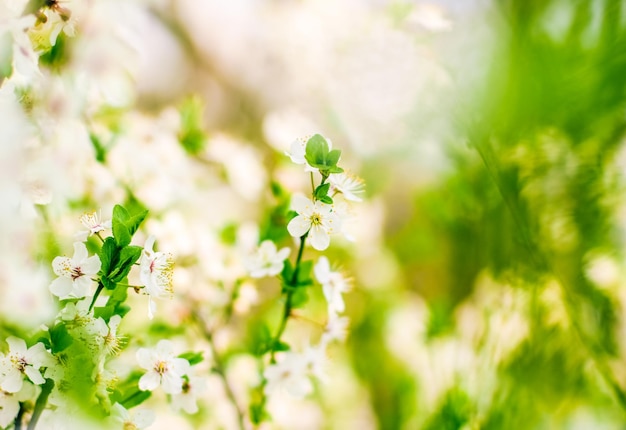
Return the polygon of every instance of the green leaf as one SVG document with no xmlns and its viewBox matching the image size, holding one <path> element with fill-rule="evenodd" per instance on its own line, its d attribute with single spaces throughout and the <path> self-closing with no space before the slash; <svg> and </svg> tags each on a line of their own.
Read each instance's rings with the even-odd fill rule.
<svg viewBox="0 0 626 430">
<path fill-rule="evenodd" d="M 340 158 L 341 154 L 341 150 L 336 149 L 331 151 L 330 151 L 327 156 L 326 164 L 329 166 L 334 167 L 336 166 Z"/>
<path fill-rule="evenodd" d="M 331 184 L 328 183 L 320 185 L 315 189 L 314 195 L 315 199 L 320 200 L 321 200 L 325 197 L 327 197 L 329 189 L 330 189 L 330 185 Z"/>
<path fill-rule="evenodd" d="M 276 352 L 287 351 L 291 350 L 290 349 L 290 345 L 286 343 L 279 340 L 272 344 L 272 350 Z"/>
<path fill-rule="evenodd" d="M 202 352 L 185 352 L 187 353 L 180 354 L 177 358 L 182 358 L 187 360 L 192 366 L 201 362 L 205 359 Z"/>
<path fill-rule="evenodd" d="M 57 353 L 64 350 L 72 344 L 74 340 L 68 331 L 66 326 L 63 324 L 57 324 L 50 329 L 51 349 L 52 353 Z"/>
<path fill-rule="evenodd" d="M 334 201 L 333 200 L 330 196 L 325 196 L 321 198 L 320 197 L 319 201 L 326 204 L 333 204 Z"/>
<path fill-rule="evenodd" d="M 133 266 L 139 258 L 141 256 L 142 248 L 138 246 L 127 246 L 122 248 L 120 253 L 118 262 L 115 267 L 108 275 L 109 279 L 115 282 L 119 282 L 128 275 Z"/>
<path fill-rule="evenodd" d="M 130 244 L 132 236 L 126 224 L 130 217 L 127 211 L 121 205 L 116 205 L 113 210 L 112 227 L 113 235 L 118 246 L 121 248 Z"/>
<path fill-rule="evenodd" d="M 248 349 L 253 355 L 260 357 L 270 351 L 272 340 L 272 336 L 268 326 L 263 322 L 252 322 L 249 327 L 248 340 Z"/>
<path fill-rule="evenodd" d="M 285 259 L 284 262 L 283 269 L 281 273 L 281 277 L 284 283 L 286 284 L 290 284 L 293 276 L 293 268 L 291 262 L 287 259 Z"/>
<path fill-rule="evenodd" d="M 106 161 L 107 150 L 100 140 L 94 133 L 90 133 L 89 136 L 95 152 L 95 156 L 97 161 L 104 164 Z"/>
<path fill-rule="evenodd" d="M 190 97 L 184 101 L 180 108 L 181 128 L 178 137 L 180 142 L 183 147 L 189 154 L 194 155 L 198 154 L 203 150 L 206 140 L 206 136 L 203 127 L 204 107 L 200 98 L 196 97 Z"/>
<path fill-rule="evenodd" d="M 150 211 L 144 210 L 140 212 L 131 216 L 125 223 L 131 236 L 132 237 L 146 217 Z"/>
<path fill-rule="evenodd" d="M 94 307 L 93 311 L 94 313 L 94 318 L 101 318 L 106 322 L 108 322 L 113 315 L 114 315 L 115 307 L 114 305 L 105 305 L 107 306 L 99 307 Z"/>
</svg>

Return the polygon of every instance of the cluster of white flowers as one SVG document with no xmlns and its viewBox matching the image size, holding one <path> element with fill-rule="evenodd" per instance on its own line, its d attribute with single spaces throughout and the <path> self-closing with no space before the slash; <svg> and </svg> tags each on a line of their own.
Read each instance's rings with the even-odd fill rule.
<svg viewBox="0 0 626 430">
<path fill-rule="evenodd" d="M 174 356 L 174 347 L 171 341 L 163 339 L 157 343 L 154 349 L 142 348 L 138 350 L 136 356 L 139 366 L 147 371 L 139 380 L 139 389 L 146 391 L 152 391 L 161 386 L 164 392 L 172 396 L 172 405 L 175 410 L 183 410 L 189 413 L 198 412 L 197 399 L 205 393 L 207 388 L 206 378 L 194 375 L 191 371 L 190 363 L 185 359 Z"/>
</svg>

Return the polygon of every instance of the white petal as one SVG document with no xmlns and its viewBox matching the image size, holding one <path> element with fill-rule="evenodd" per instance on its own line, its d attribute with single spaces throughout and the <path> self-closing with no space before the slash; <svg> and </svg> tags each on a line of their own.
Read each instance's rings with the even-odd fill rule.
<svg viewBox="0 0 626 430">
<path fill-rule="evenodd" d="M 0 427 L 5 428 L 9 426 L 9 424 L 13 422 L 19 411 L 20 406 L 18 400 L 13 395 L 0 394 Z"/>
<path fill-rule="evenodd" d="M 73 296 L 78 298 L 82 298 L 90 294 L 90 287 L 92 283 L 91 279 L 85 276 L 80 276 L 73 281 L 72 286 L 72 292 L 71 290 Z"/>
<path fill-rule="evenodd" d="M 88 275 L 93 275 L 97 274 L 101 267 L 101 263 L 100 259 L 98 255 L 93 255 L 82 262 L 81 266 L 81 270 L 83 274 Z"/>
<path fill-rule="evenodd" d="M 138 363 L 141 368 L 148 370 L 152 368 L 153 364 L 152 355 L 150 350 L 146 348 L 140 348 L 136 353 L 136 358 Z"/>
<path fill-rule="evenodd" d="M 139 381 L 139 386 L 140 390 L 146 391 L 147 390 L 152 391 L 160 385 L 161 379 L 160 375 L 157 372 L 151 371 L 142 376 Z"/>
<path fill-rule="evenodd" d="M 54 295 L 60 298 L 64 298 L 69 295 L 73 288 L 73 281 L 69 278 L 64 277 L 60 277 L 51 282 L 49 288 L 50 292 Z"/>
<path fill-rule="evenodd" d="M 24 370 L 24 371 L 29 378 L 34 384 L 39 385 L 44 384 L 45 382 L 44 378 L 42 377 L 40 372 L 32 367 L 33 366 L 27 366 Z"/>
<path fill-rule="evenodd" d="M 179 376 L 171 372 L 167 372 L 162 375 L 162 383 L 163 391 L 168 394 L 178 394 L 182 392 L 183 379 Z"/>
<path fill-rule="evenodd" d="M 134 417 L 133 422 L 139 429 L 143 429 L 151 425 L 155 421 L 156 417 L 154 411 L 145 409 L 141 409 L 143 410 L 138 410 L 134 412 Z"/>
<path fill-rule="evenodd" d="M 75 242 L 74 245 L 74 254 L 72 258 L 73 262 L 73 265 L 77 266 L 82 264 L 82 263 L 88 256 L 88 252 L 86 246 L 83 242 Z"/>
<path fill-rule="evenodd" d="M 50 357 L 43 343 L 39 342 L 30 348 L 29 348 L 25 355 L 27 362 L 37 368 L 48 365 L 50 361 L 49 359 Z"/>
<path fill-rule="evenodd" d="M 58 276 L 71 276 L 71 259 L 67 257 L 63 257 L 59 256 L 54 258 L 52 262 L 53 272 Z"/>
<path fill-rule="evenodd" d="M 13 369 L 5 374 L 2 383 L 0 384 L 0 388 L 5 391 L 9 393 L 15 393 L 20 391 L 22 387 L 23 382 L 23 378 L 21 373 L 17 369 Z"/>
<path fill-rule="evenodd" d="M 153 319 L 156 312 L 156 308 L 157 308 L 156 304 L 152 298 L 151 295 L 148 299 L 148 316 L 151 321 Z"/>
<path fill-rule="evenodd" d="M 144 245 L 144 250 L 148 252 L 149 254 L 153 253 L 153 248 L 156 238 L 155 236 L 151 235 L 147 238 L 147 239 Z"/>
<path fill-rule="evenodd" d="M 321 225 L 316 225 L 311 228 L 311 230 L 309 234 L 310 242 L 313 248 L 319 251 L 322 251 L 329 247 L 330 241 L 330 237 L 326 231 Z"/>
<path fill-rule="evenodd" d="M 291 251 L 291 249 L 287 247 L 283 248 L 276 254 L 276 259 L 277 261 L 281 261 L 281 263 L 288 257 Z"/>
<path fill-rule="evenodd" d="M 175 358 L 171 360 L 172 370 L 175 373 L 180 376 L 182 376 L 188 374 L 190 369 L 190 365 L 189 363 L 186 359 L 180 358 Z"/>
<path fill-rule="evenodd" d="M 331 273 L 329 261 L 326 256 L 321 256 L 318 260 L 317 264 L 314 267 L 314 273 L 316 278 L 319 282 L 323 284 L 328 282 L 330 278 L 330 271 Z"/>
<path fill-rule="evenodd" d="M 157 354 L 160 359 L 168 359 L 173 356 L 174 347 L 172 342 L 166 339 L 163 339 L 158 342 L 155 349 Z"/>
<path fill-rule="evenodd" d="M 310 215 L 313 211 L 314 205 L 312 201 L 301 194 L 295 194 L 291 200 L 291 204 L 290 208 L 295 211 L 299 214 L 304 215 Z"/>
<path fill-rule="evenodd" d="M 308 219 L 300 215 L 298 215 L 290 221 L 287 227 L 288 231 L 292 237 L 300 238 L 305 235 L 307 231 L 311 228 L 311 221 Z"/>
<path fill-rule="evenodd" d="M 11 353 L 15 353 L 21 355 L 26 355 L 27 351 L 27 347 L 25 342 L 23 339 L 11 336 L 6 339 L 6 341 L 9 346 Z"/>
</svg>

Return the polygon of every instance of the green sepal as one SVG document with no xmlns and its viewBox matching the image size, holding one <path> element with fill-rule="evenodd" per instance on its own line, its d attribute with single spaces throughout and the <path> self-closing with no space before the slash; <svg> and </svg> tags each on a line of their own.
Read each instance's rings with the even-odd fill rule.
<svg viewBox="0 0 626 430">
<path fill-rule="evenodd" d="M 260 322 L 253 323 L 249 326 L 248 341 L 248 349 L 253 356 L 261 357 L 269 351 L 271 350 L 272 342 L 272 336 L 269 328 L 266 323 Z"/>
<path fill-rule="evenodd" d="M 333 200 L 330 196 L 327 195 L 319 199 L 320 202 L 327 204 L 333 204 L 334 201 Z"/>
<path fill-rule="evenodd" d="M 272 343 L 272 347 L 271 349 L 276 352 L 287 351 L 291 349 L 289 344 L 288 344 L 279 340 Z"/>
<path fill-rule="evenodd" d="M 205 359 L 202 352 L 187 352 L 182 354 L 181 353 L 178 357 L 178 358 L 182 358 L 188 361 L 191 366 L 192 364 L 192 366 L 201 362 Z"/>
<path fill-rule="evenodd" d="M 325 184 L 320 185 L 316 188 L 314 192 L 314 196 L 316 200 L 320 200 L 327 196 L 330 188 L 330 184 L 329 183 L 325 183 Z"/>
</svg>

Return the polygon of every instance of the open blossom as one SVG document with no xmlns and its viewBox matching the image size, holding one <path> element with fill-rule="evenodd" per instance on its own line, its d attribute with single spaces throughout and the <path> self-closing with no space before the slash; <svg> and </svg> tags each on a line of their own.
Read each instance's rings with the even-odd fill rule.
<svg viewBox="0 0 626 430">
<path fill-rule="evenodd" d="M 305 164 L 305 171 L 310 172 L 315 172 L 319 170 L 309 165 L 305 158 L 306 150 L 306 146 L 308 142 L 312 135 L 302 137 L 298 138 L 291 143 L 290 147 L 290 151 L 284 153 L 290 157 L 291 161 L 297 164 Z M 332 151 L 332 143 L 330 139 L 324 137 L 328 145 L 328 149 Z"/>
<path fill-rule="evenodd" d="M 155 422 L 156 416 L 152 410 L 143 409 L 130 412 L 118 403 L 115 403 L 111 408 L 111 415 L 109 420 L 115 427 L 111 428 L 118 428 L 122 430 L 138 430 L 145 429 Z"/>
<path fill-rule="evenodd" d="M 328 260 L 325 256 L 321 256 L 314 268 L 314 273 L 317 279 L 322 285 L 323 292 L 328 304 L 329 313 L 340 313 L 345 310 L 345 306 L 342 294 L 350 289 L 350 285 L 347 279 L 340 272 L 332 271 Z"/>
<path fill-rule="evenodd" d="M 90 236 L 97 233 L 103 231 L 112 229 L 112 223 L 110 219 L 105 221 L 100 219 L 100 215 L 96 211 L 89 213 L 83 214 L 80 218 L 80 222 L 87 230 L 80 231 L 76 236 L 76 240 L 84 241 Z"/>
<path fill-rule="evenodd" d="M 264 376 L 267 381 L 264 390 L 265 394 L 269 395 L 276 391 L 284 390 L 294 397 L 301 398 L 312 392 L 313 386 L 309 376 L 309 369 L 307 357 L 305 355 L 295 352 L 287 352 L 281 361 L 277 363 L 269 365 L 264 372 Z"/>
<path fill-rule="evenodd" d="M 45 381 L 40 371 L 41 368 L 46 366 L 50 359 L 50 355 L 46 350 L 44 344 L 39 342 L 28 349 L 24 340 L 16 337 L 10 337 L 6 339 L 10 349 L 8 354 L 0 359 L 0 389 L 9 393 L 18 393 L 22 388 L 25 375 L 35 384 L 42 385 Z"/>
<path fill-rule="evenodd" d="M 173 261 L 170 254 L 153 251 L 155 236 L 150 236 L 146 241 L 140 262 L 140 275 L 141 281 L 145 287 L 144 292 L 149 295 L 149 307 L 148 314 L 150 319 L 153 318 L 156 306 L 152 299 L 155 298 L 171 298 L 173 291 L 172 279 L 173 271 Z"/>
<path fill-rule="evenodd" d="M 167 340 L 160 340 L 154 349 L 140 348 L 137 352 L 136 357 L 140 367 L 149 371 L 141 377 L 139 381 L 139 389 L 152 391 L 161 385 L 165 393 L 172 394 L 180 394 L 183 390 L 183 376 L 189 372 L 190 366 L 188 361 L 184 359 L 175 357 L 172 343 Z"/>
<path fill-rule="evenodd" d="M 108 325 L 102 318 L 98 318 L 95 322 L 97 333 L 96 335 L 106 353 L 114 355 L 120 351 L 121 343 L 121 337 L 116 333 L 122 318 L 118 315 L 113 315 L 110 319 Z"/>
<path fill-rule="evenodd" d="M 342 193 L 346 200 L 357 202 L 363 201 L 361 196 L 364 191 L 364 183 L 362 179 L 346 172 L 339 173 L 334 173 L 329 175 L 328 180 L 330 187 L 330 194 L 337 192 Z"/>
<path fill-rule="evenodd" d="M 7 428 L 14 420 L 18 413 L 20 408 L 20 402 L 33 401 L 37 395 L 37 390 L 35 386 L 28 382 L 24 382 L 20 391 L 15 393 L 11 393 L 1 390 L 0 391 L 0 428 Z"/>
<path fill-rule="evenodd" d="M 326 345 L 334 341 L 343 341 L 347 337 L 348 331 L 349 319 L 348 317 L 340 316 L 338 314 L 331 312 L 328 316 L 328 321 L 324 329 L 320 343 L 323 345 Z"/>
<path fill-rule="evenodd" d="M 207 379 L 204 377 L 187 375 L 189 376 L 184 379 L 181 393 L 172 396 L 171 401 L 172 408 L 176 411 L 183 410 L 191 415 L 198 412 L 197 399 L 205 394 L 208 389 Z"/>
<path fill-rule="evenodd" d="M 308 232 L 311 245 L 317 250 L 321 251 L 326 249 L 330 243 L 330 234 L 333 234 L 341 225 L 341 220 L 333 210 L 333 206 L 317 201 L 313 202 L 309 199 L 301 195 L 293 195 L 291 208 L 299 214 L 289 222 L 287 228 L 291 236 L 296 237 L 302 237 Z"/>
<path fill-rule="evenodd" d="M 269 240 L 265 240 L 260 245 L 258 249 L 246 262 L 247 269 L 251 277 L 256 278 L 261 278 L 265 276 L 274 276 L 280 273 L 283 269 L 284 261 L 288 256 L 290 252 L 290 249 L 286 247 L 278 251 L 273 241 Z"/>
<path fill-rule="evenodd" d="M 89 294 L 90 287 L 92 283 L 91 277 L 97 274 L 101 267 L 101 263 L 100 258 L 96 255 L 89 257 L 87 249 L 84 243 L 80 242 L 74 242 L 74 254 L 72 258 L 66 257 L 55 257 L 52 263 L 53 271 L 59 277 L 50 284 L 50 291 L 55 295 L 61 298 L 71 297 L 82 298 Z"/>
</svg>

